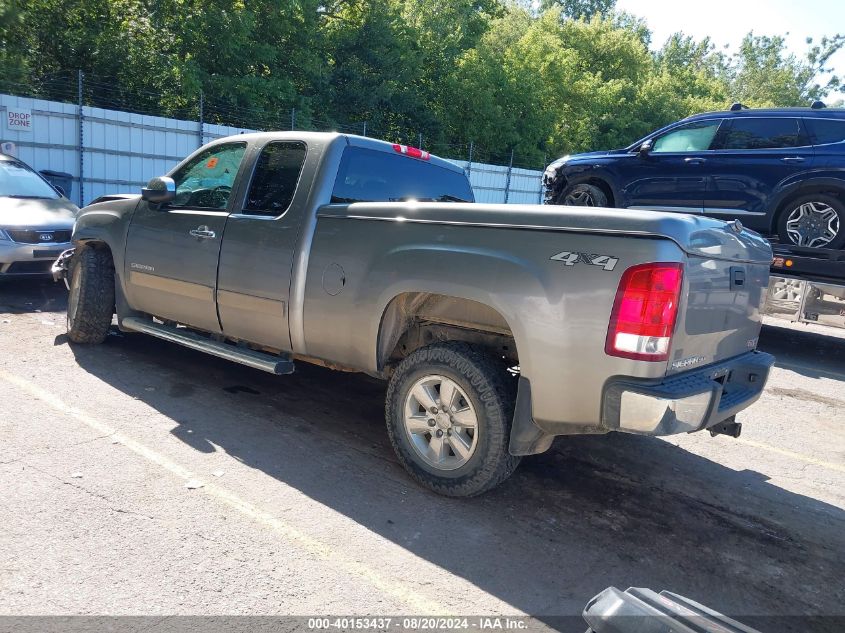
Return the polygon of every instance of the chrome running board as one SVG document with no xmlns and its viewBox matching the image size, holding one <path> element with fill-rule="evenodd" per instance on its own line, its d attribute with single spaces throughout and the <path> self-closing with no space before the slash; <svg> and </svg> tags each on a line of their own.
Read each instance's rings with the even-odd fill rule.
<svg viewBox="0 0 845 633">
<path fill-rule="evenodd" d="M 120 325 L 124 329 L 146 334 L 199 351 L 235 362 L 276 375 L 293 374 L 295 367 L 293 361 L 289 358 L 277 356 L 213 340 L 202 336 L 191 331 L 157 323 L 134 317 L 127 317 L 121 320 Z"/>
</svg>

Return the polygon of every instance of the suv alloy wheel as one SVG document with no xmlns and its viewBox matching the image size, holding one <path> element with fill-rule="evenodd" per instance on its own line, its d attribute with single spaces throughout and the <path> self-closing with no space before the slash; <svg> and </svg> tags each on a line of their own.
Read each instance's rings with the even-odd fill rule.
<svg viewBox="0 0 845 633">
<path fill-rule="evenodd" d="M 584 183 L 579 183 L 567 189 L 562 196 L 561 204 L 568 206 L 606 207 L 608 202 L 607 197 L 600 188 L 590 184 Z"/>
<path fill-rule="evenodd" d="M 778 222 L 778 234 L 781 242 L 794 244 L 798 246 L 837 249 L 845 245 L 845 206 L 838 198 L 824 194 L 810 194 L 790 202 L 781 213 Z"/>
</svg>

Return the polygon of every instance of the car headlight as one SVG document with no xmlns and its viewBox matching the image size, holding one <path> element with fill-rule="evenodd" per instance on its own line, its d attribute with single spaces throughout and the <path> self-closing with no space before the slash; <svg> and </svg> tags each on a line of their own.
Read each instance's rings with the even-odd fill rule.
<svg viewBox="0 0 845 633">
<path fill-rule="evenodd" d="M 545 170 L 544 176 L 549 177 L 554 176 L 557 170 L 570 159 L 570 155 L 566 155 L 562 157 L 557 159 L 548 165 Z"/>
</svg>

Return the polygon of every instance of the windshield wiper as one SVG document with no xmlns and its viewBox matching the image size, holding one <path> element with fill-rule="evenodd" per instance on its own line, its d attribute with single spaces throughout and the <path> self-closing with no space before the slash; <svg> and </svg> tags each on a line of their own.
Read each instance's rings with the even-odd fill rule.
<svg viewBox="0 0 845 633">
<path fill-rule="evenodd" d="M 460 202 L 469 203 L 469 201 L 458 197 L 447 194 L 445 194 L 436 199 L 439 202 Z"/>
<path fill-rule="evenodd" d="M 51 199 L 50 197 L 44 196 L 29 195 L 11 194 L 4 195 L 0 194 L 0 197 L 4 197 L 18 199 Z"/>
</svg>

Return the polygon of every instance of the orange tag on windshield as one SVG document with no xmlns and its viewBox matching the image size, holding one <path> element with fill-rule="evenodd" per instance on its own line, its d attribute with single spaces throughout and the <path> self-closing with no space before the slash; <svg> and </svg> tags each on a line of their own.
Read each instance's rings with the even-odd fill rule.
<svg viewBox="0 0 845 633">
<path fill-rule="evenodd" d="M 219 159 L 216 157 L 211 157 L 206 164 L 206 168 L 208 169 L 212 169 L 216 167 Z"/>
</svg>

